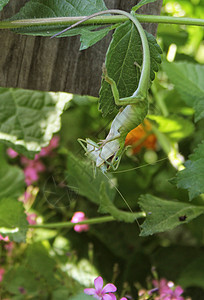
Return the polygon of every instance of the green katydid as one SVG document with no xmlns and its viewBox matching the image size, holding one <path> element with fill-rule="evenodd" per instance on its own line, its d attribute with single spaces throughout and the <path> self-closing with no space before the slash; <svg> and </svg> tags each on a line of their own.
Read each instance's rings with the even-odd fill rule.
<svg viewBox="0 0 204 300">
<path fill-rule="evenodd" d="M 141 74 L 138 86 L 132 96 L 120 99 L 117 86 L 114 80 L 108 76 L 105 66 L 103 72 L 104 80 L 110 84 L 116 105 L 123 106 L 127 106 L 120 110 L 112 122 L 110 130 L 105 140 L 101 140 L 98 144 L 89 139 L 83 140 L 79 139 L 80 143 L 86 151 L 86 155 L 95 162 L 96 166 L 101 168 L 102 172 L 106 172 L 111 167 L 115 170 L 118 166 L 124 150 L 125 139 L 129 131 L 130 131 L 140 124 L 141 124 L 147 114 L 148 108 L 147 94 L 150 81 L 150 55 L 149 46 L 146 35 L 134 12 L 128 13 L 124 11 L 112 9 L 112 10 L 100 11 L 84 18 L 84 19 L 74 24 L 53 36 L 56 36 L 78 25 L 87 20 L 97 16 L 110 13 L 113 14 L 120 14 L 129 18 L 137 28 L 141 39 L 143 52 L 143 61 L 141 69 Z M 83 143 L 87 144 L 86 148 Z"/>
</svg>

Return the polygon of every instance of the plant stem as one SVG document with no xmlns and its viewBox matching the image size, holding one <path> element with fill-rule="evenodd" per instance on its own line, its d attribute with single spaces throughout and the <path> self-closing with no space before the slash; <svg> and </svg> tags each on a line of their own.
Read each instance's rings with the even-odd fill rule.
<svg viewBox="0 0 204 300">
<path fill-rule="evenodd" d="M 85 224 L 93 225 L 94 224 L 104 223 L 114 221 L 118 221 L 111 216 L 106 216 L 104 217 L 94 218 L 90 219 L 80 222 L 76 223 L 68 222 L 62 222 L 56 223 L 42 224 L 30 225 L 27 227 L 32 228 L 64 228 L 73 227 L 78 224 L 80 225 Z M 142 218 L 144 218 L 146 214 L 143 212 L 137 212 L 139 213 L 134 213 L 135 219 Z"/>
<path fill-rule="evenodd" d="M 155 99 L 164 117 L 167 117 L 169 114 L 169 112 L 165 104 L 164 100 L 161 95 L 159 95 L 157 87 L 155 83 L 156 82 L 154 82 L 151 87 L 151 88 L 153 95 L 153 96 Z"/>
<path fill-rule="evenodd" d="M 48 18 L 26 19 L 21 20 L 9 21 L 0 21 L 0 29 L 11 29 L 35 26 L 62 25 L 67 26 L 65 25 L 70 25 L 83 19 L 85 17 L 82 16 L 78 17 L 68 17 Z M 187 25 L 200 26 L 204 26 L 204 19 L 200 19 L 181 17 L 182 18 L 176 17 L 165 16 L 149 15 L 142 15 L 136 14 L 137 18 L 140 22 L 149 23 L 161 23 L 174 24 Z M 127 21 L 129 19 L 124 16 L 105 16 L 101 17 L 96 17 L 92 19 L 87 20 L 82 24 L 102 25 L 115 24 Z"/>
</svg>

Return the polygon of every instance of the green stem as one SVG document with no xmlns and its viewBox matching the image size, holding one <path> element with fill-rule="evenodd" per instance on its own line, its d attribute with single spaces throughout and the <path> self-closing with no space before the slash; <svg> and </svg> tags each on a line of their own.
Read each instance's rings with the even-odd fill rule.
<svg viewBox="0 0 204 300">
<path fill-rule="evenodd" d="M 110 216 L 106 216 L 104 217 L 94 218 L 90 219 L 80 222 L 76 223 L 68 222 L 62 222 L 56 223 L 42 224 L 30 225 L 27 227 L 32 228 L 71 228 L 78 224 L 80 225 L 85 224 L 93 225 L 94 224 L 104 223 L 113 221 L 117 221 L 114 217 Z M 143 212 L 139 212 L 137 213 L 133 213 L 135 217 L 135 219 L 143 218 L 145 217 L 145 213 Z"/>
<path fill-rule="evenodd" d="M 48 18 L 26 19 L 11 21 L 0 21 L 0 29 L 11 29 L 29 27 L 33 26 L 38 27 L 36 26 L 61 25 L 71 25 L 83 19 L 85 17 L 82 16 L 78 17 L 68 17 Z M 161 23 L 174 24 L 187 25 L 200 26 L 204 26 L 204 19 L 200 19 L 181 17 L 158 16 L 156 15 L 142 15 L 136 14 L 138 21 L 145 23 Z M 127 21 L 129 19 L 124 16 L 104 16 L 102 17 L 95 17 L 92 19 L 85 21 L 84 24 L 89 25 L 104 25 L 115 24 Z"/>
<path fill-rule="evenodd" d="M 136 27 L 139 33 L 141 39 L 143 51 L 143 59 L 141 73 L 140 78 L 137 89 L 133 94 L 132 97 L 141 97 L 141 99 L 146 99 L 147 95 L 150 77 L 150 55 L 149 44 L 144 30 L 142 26 L 138 20 L 136 19 L 138 18 L 132 17 L 134 18 L 130 18 Z M 136 16 L 135 12 L 134 15 L 135 16 Z"/>
</svg>

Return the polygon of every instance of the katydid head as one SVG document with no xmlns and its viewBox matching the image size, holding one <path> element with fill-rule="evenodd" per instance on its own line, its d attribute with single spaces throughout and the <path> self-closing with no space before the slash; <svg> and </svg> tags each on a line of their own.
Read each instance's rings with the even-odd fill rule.
<svg viewBox="0 0 204 300">
<path fill-rule="evenodd" d="M 103 145 L 103 143 L 102 142 L 101 148 L 101 152 L 97 162 L 96 161 L 96 165 L 101 166 L 101 164 L 106 164 L 107 166 L 107 170 L 111 168 L 115 170 L 118 168 L 119 164 L 122 155 L 119 138 L 114 140 L 109 140 L 111 141 L 106 140 Z"/>
<path fill-rule="evenodd" d="M 123 151 L 121 151 L 119 141 L 117 140 L 103 142 L 99 144 L 98 144 L 93 141 L 89 139 L 84 140 L 78 139 L 78 140 L 86 152 L 86 154 L 91 160 L 95 162 L 96 166 L 100 168 L 103 173 L 107 172 L 110 168 L 114 169 L 115 170 L 118 168 L 119 164 Z M 86 147 L 84 144 L 85 142 L 87 145 Z"/>
</svg>

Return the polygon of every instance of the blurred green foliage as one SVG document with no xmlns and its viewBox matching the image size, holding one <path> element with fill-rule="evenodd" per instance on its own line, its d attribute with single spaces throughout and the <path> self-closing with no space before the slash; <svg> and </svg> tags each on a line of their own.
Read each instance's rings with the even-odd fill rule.
<svg viewBox="0 0 204 300">
<path fill-rule="evenodd" d="M 60 146 L 53 157 L 44 157 L 43 162 L 46 166 L 46 171 L 40 175 L 40 179 L 37 184 L 39 191 L 32 207 L 32 211 L 38 214 L 38 223 L 68 222 L 76 211 L 83 211 L 89 219 L 100 215 L 98 211 L 100 180 L 105 182 L 110 201 L 118 209 L 129 212 L 127 205 L 121 196 L 121 192 L 133 212 L 139 209 L 138 201 L 141 194 L 153 204 L 165 200 L 166 207 L 176 210 L 174 222 L 178 226 L 172 230 L 144 237 L 139 236 L 142 224 L 134 223 L 115 222 L 92 225 L 88 232 L 78 233 L 70 228 L 52 229 L 29 229 L 26 243 L 14 244 L 10 254 L 1 240 L 1 251 L 0 265 L 7 270 L 1 283 L 0 297 L 11 299 L 52 299 L 89 300 L 93 298 L 83 294 L 83 287 L 92 287 L 94 278 L 100 275 L 108 282 L 114 282 L 118 288 L 118 295 L 128 294 L 137 300 L 138 284 L 148 289 L 152 276 L 151 267 L 156 268 L 159 278 L 164 277 L 186 288 L 186 294 L 194 300 L 204 299 L 204 256 L 203 252 L 204 238 L 204 219 L 202 215 L 188 223 L 193 214 L 185 220 L 186 211 L 181 215 L 177 213 L 178 205 L 189 206 L 188 192 L 184 189 L 178 189 L 171 183 L 177 172 L 167 154 L 167 147 L 178 147 L 177 153 L 182 154 L 185 160 L 200 143 L 204 137 L 203 130 L 204 121 L 193 122 L 194 109 L 185 102 L 169 80 L 165 72 L 161 69 L 154 82 L 149 95 L 151 122 L 160 133 L 156 149 L 150 150 L 154 153 L 151 165 L 148 161 L 149 150 L 145 148 L 133 155 L 130 147 L 123 156 L 119 170 L 111 174 L 114 185 L 101 173 L 95 176 L 94 168 L 85 156 L 83 150 L 76 139 L 89 137 L 94 140 L 102 139 L 107 135 L 113 115 L 103 118 L 98 110 L 98 99 L 91 97 L 74 95 L 69 107 L 63 114 L 60 134 Z M 184 61 L 203 64 L 204 60 L 203 28 L 194 26 L 162 25 L 158 26 L 158 41 L 164 51 L 163 58 L 170 62 Z M 204 0 L 179 1 L 165 0 L 161 14 L 170 16 L 204 18 Z M 1 174 L 11 173 L 19 179 L 22 173 L 19 169 L 20 163 L 19 158 L 9 161 L 13 166 L 1 163 Z M 157 210 L 157 221 L 165 220 L 169 211 L 164 212 L 155 205 L 151 211 Z M 196 208 L 194 214 L 196 215 L 198 206 L 203 206 L 204 199 L 202 195 L 195 198 L 193 204 Z M 87 183 L 79 168 L 83 163 L 91 181 Z M 151 217 L 147 226 L 151 231 Z M 16 226 L 19 221 L 13 218 Z M 5 183 L 1 177 L 0 185 Z M 23 220 L 25 222 L 25 216 L 22 210 Z M 12 199 L 7 204 L 12 206 Z M 10 181 L 14 182 L 15 178 L 11 177 Z M 120 193 L 113 187 L 118 187 Z M 102 196 L 106 196 L 104 190 Z"/>
</svg>

